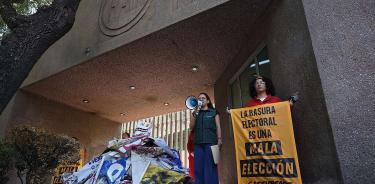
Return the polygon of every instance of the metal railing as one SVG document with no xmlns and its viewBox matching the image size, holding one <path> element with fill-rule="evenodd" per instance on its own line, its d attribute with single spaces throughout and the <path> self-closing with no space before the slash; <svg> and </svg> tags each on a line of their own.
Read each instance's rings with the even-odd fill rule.
<svg viewBox="0 0 375 184">
<path fill-rule="evenodd" d="M 151 122 L 153 124 L 152 137 L 157 138 L 163 138 L 170 147 L 175 149 L 179 151 L 182 163 L 184 167 L 189 167 L 188 162 L 188 155 L 187 148 L 186 144 L 187 144 L 189 128 L 191 111 L 187 109 L 182 111 L 172 112 L 157 116 L 147 118 L 143 119 L 139 119 L 147 122 Z M 122 123 L 121 133 L 123 132 L 127 132 L 131 135 L 133 135 L 136 123 L 140 120 L 135 120 L 137 121 L 133 121 Z"/>
</svg>

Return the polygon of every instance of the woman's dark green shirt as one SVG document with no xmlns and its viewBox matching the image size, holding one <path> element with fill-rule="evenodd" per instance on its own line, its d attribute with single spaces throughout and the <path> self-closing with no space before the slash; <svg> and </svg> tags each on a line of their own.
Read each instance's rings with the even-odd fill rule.
<svg viewBox="0 0 375 184">
<path fill-rule="evenodd" d="M 215 120 L 215 116 L 218 114 L 216 110 L 217 109 L 210 108 L 206 110 L 200 110 L 198 115 L 196 118 L 195 126 L 193 130 L 194 136 L 194 144 L 203 144 L 201 143 L 217 144 L 217 129 Z"/>
</svg>

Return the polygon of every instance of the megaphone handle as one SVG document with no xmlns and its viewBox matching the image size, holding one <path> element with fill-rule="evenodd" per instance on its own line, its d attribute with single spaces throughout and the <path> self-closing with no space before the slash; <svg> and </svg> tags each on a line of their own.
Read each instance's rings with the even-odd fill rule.
<svg viewBox="0 0 375 184">
<path fill-rule="evenodd" d="M 198 115 L 201 108 L 201 106 L 197 106 L 197 107 L 193 112 L 193 116 L 196 118 Z"/>
</svg>

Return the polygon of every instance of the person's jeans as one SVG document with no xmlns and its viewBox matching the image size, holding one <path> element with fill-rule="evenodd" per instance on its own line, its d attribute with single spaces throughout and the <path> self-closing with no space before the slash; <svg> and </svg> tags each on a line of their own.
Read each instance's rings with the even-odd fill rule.
<svg viewBox="0 0 375 184">
<path fill-rule="evenodd" d="M 210 146 L 214 144 L 195 144 L 194 147 L 194 170 L 195 184 L 219 184 L 217 165 L 214 162 Z"/>
</svg>

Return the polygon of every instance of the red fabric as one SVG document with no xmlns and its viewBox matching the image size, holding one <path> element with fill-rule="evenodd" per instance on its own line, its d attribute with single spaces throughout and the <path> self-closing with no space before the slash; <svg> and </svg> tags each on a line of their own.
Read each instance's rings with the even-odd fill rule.
<svg viewBox="0 0 375 184">
<path fill-rule="evenodd" d="M 269 95 L 264 99 L 266 100 L 262 101 L 256 98 L 253 98 L 247 102 L 245 106 L 248 107 L 250 107 L 260 105 L 274 103 L 281 102 L 281 99 L 278 97 Z"/>
<path fill-rule="evenodd" d="M 189 175 L 194 178 L 194 158 L 193 154 L 194 152 L 193 135 L 194 134 L 190 133 L 188 139 L 187 145 L 187 149 L 189 154 L 188 153 L 189 166 L 190 170 L 189 171 Z"/>
</svg>

